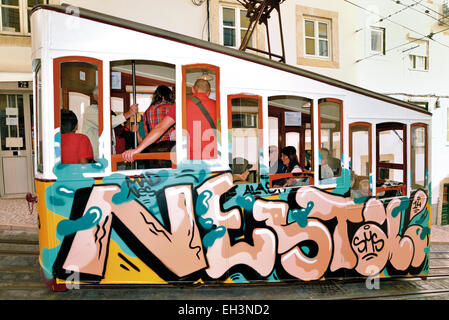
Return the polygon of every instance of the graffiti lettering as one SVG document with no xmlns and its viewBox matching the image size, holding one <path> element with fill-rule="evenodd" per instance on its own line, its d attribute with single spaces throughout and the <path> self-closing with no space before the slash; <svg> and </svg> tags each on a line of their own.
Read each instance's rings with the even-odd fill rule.
<svg viewBox="0 0 449 320">
<path fill-rule="evenodd" d="M 166 201 L 164 205 L 158 204 L 163 220 L 159 220 L 146 208 L 134 199 L 121 203 L 114 203 L 111 198 L 122 190 L 116 185 L 97 185 L 93 188 L 83 214 L 91 214 L 95 205 L 95 224 L 77 222 L 70 225 L 62 220 L 60 229 L 67 235 L 71 232 L 77 233 L 65 258 L 64 267 L 75 266 L 82 272 L 104 277 L 106 265 L 106 254 L 112 227 L 137 257 L 153 269 L 152 260 L 156 259 L 171 273 L 170 280 L 179 279 L 200 272 L 200 279 L 223 279 L 231 269 L 237 271 L 230 279 L 245 281 L 245 270 L 254 270 L 249 274 L 257 279 L 273 280 L 279 272 L 288 277 L 304 280 L 315 280 L 330 276 L 339 269 L 354 270 L 362 276 L 376 277 L 385 270 L 388 262 L 395 270 L 421 272 L 425 266 L 429 241 L 427 194 L 422 190 L 415 192 L 410 200 L 404 197 L 384 201 L 372 198 L 361 204 L 354 203 L 353 199 L 330 193 L 308 186 L 290 191 L 290 196 L 281 199 L 263 198 L 270 191 L 260 183 L 255 189 L 248 185 L 232 195 L 227 192 L 234 187 L 231 172 L 211 176 L 196 187 L 191 184 L 181 184 L 163 189 Z M 148 196 L 154 186 L 161 182 L 162 178 L 156 175 L 146 174 L 140 179 L 126 178 L 126 186 L 135 197 Z M 224 204 L 232 201 L 233 205 L 226 210 Z M 156 267 L 156 272 L 165 273 Z"/>
</svg>

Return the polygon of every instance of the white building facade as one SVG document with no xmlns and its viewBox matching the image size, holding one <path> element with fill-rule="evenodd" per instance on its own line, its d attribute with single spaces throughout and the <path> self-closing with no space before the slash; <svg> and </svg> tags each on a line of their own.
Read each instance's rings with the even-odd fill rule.
<svg viewBox="0 0 449 320">
<path fill-rule="evenodd" d="M 449 48 L 449 23 L 447 2 L 442 0 L 337 0 L 286 0 L 281 5 L 281 11 L 286 63 L 329 76 L 364 88 L 418 104 L 433 113 L 433 122 L 429 132 L 432 138 L 430 162 L 431 170 L 432 224 L 444 224 L 449 178 L 449 89 L 446 85 L 449 72 L 449 64 L 445 61 Z M 32 191 L 31 130 L 33 125 L 30 117 L 32 86 L 31 46 L 28 17 L 31 7 L 37 4 L 60 4 L 60 0 L 4 0 L 0 6 L 0 75 L 0 108 L 6 120 L 6 111 L 21 103 L 16 132 L 2 131 L 2 136 L 17 137 L 23 136 L 22 145 L 18 139 L 2 139 L 0 179 L 0 197 L 17 196 Z M 245 8 L 237 0 L 178 0 L 158 1 L 136 0 L 69 0 L 71 14 L 76 15 L 76 8 L 81 7 L 228 46 L 238 48 L 241 40 L 248 27 Z M 279 26 L 277 12 L 273 11 L 269 24 L 271 49 L 273 53 L 281 54 Z M 258 25 L 249 45 L 260 50 L 268 50 L 268 39 L 263 25 Z M 8 175 L 9 166 L 27 166 L 21 177 Z"/>
</svg>

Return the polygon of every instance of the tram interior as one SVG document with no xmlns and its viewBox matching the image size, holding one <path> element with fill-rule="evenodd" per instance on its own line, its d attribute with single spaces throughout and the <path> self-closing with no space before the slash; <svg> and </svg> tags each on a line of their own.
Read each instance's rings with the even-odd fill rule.
<svg viewBox="0 0 449 320">
<path fill-rule="evenodd" d="M 281 95 L 268 97 L 269 175 L 272 187 L 297 186 L 314 184 L 314 161 L 318 161 L 318 184 L 325 186 L 336 183 L 336 178 L 342 175 L 342 102 L 334 99 L 320 99 L 317 106 L 313 105 L 312 100 L 298 96 Z M 351 197 L 371 196 L 375 186 L 377 197 L 384 198 L 406 194 L 407 177 L 411 179 L 412 190 L 425 187 L 427 175 L 427 127 L 423 124 L 411 125 L 411 143 L 407 142 L 406 126 L 402 123 L 389 122 L 373 125 L 367 122 L 349 123 L 349 151 L 351 175 Z M 132 60 L 111 61 L 110 74 L 111 116 L 126 113 L 134 102 L 139 105 L 138 113 L 111 131 L 111 153 L 116 165 L 113 170 L 160 168 L 172 168 L 176 165 L 166 158 L 162 159 L 148 154 L 132 164 L 122 162 L 120 153 L 129 148 L 134 148 L 137 135 L 133 126 L 134 121 L 139 123 L 145 110 L 150 106 L 154 91 L 160 85 L 167 85 L 175 94 L 176 82 L 175 65 L 152 61 L 134 61 L 135 77 L 133 82 Z M 88 111 L 99 102 L 94 92 L 99 85 L 99 65 L 94 62 L 64 61 L 60 64 L 59 108 L 74 111 L 78 121 L 77 133 L 85 133 L 90 121 L 97 127 L 97 137 L 89 136 L 94 153 L 94 162 L 101 157 L 99 135 L 103 125 L 101 108 L 96 107 L 93 113 Z M 231 169 L 235 159 L 244 158 L 249 164 L 249 174 L 244 183 L 256 183 L 260 181 L 262 145 L 261 97 L 244 93 L 228 96 L 229 162 Z M 217 71 L 206 65 L 193 65 L 183 69 L 183 92 L 188 98 L 192 93 L 191 88 L 198 78 L 207 79 L 211 85 L 211 99 L 217 100 L 219 84 Z M 288 146 L 294 147 L 301 173 L 289 173 L 282 167 L 281 150 Z M 318 144 L 319 148 L 318 159 L 314 159 L 313 124 L 312 116 L 314 107 L 318 107 Z M 371 185 L 370 179 L 374 167 L 371 160 L 374 151 L 376 162 L 376 182 Z M 411 174 L 407 176 L 407 147 L 411 152 Z M 373 147 L 371 130 L 375 130 L 377 144 Z M 159 161 L 157 165 L 148 162 L 149 158 Z M 186 122 L 185 115 L 181 122 L 185 130 Z M 220 117 L 215 120 L 220 131 Z M 176 155 L 174 147 L 170 153 Z M 217 102 L 217 115 L 220 107 Z M 61 148 L 67 147 L 61 142 Z M 217 138 L 218 144 L 220 137 L 218 133 Z"/>
</svg>

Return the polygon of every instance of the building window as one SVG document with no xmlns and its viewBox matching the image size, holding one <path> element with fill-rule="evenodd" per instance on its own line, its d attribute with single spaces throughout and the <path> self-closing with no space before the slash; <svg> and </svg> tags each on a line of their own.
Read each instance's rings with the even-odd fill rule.
<svg viewBox="0 0 449 320">
<path fill-rule="evenodd" d="M 48 4 L 48 0 L 0 0 L 0 32 L 6 34 L 30 34 L 31 32 L 30 17 L 31 11 L 34 6 L 44 4 Z"/>
<path fill-rule="evenodd" d="M 329 49 L 330 24 L 328 21 L 324 21 L 311 19 L 306 19 L 304 27 L 305 33 L 305 50 L 306 56 L 309 56 L 321 58 L 329 58 Z"/>
<path fill-rule="evenodd" d="M 420 41 L 422 42 L 416 42 L 414 47 L 412 47 L 409 51 L 408 49 L 409 63 L 409 69 L 411 70 L 422 71 L 428 71 L 429 69 L 429 61 L 428 42 L 424 41 Z"/>
<path fill-rule="evenodd" d="M 297 42 L 297 64 L 306 66 L 332 68 L 339 68 L 339 45 L 337 33 L 339 29 L 338 22 L 338 13 L 336 12 L 298 5 L 296 5 L 296 28 L 297 32 L 296 36 Z"/>
<path fill-rule="evenodd" d="M 222 16 L 221 20 L 222 24 L 222 45 L 236 48 L 240 47 L 241 42 L 244 37 L 247 30 L 249 26 L 249 18 L 245 15 L 247 14 L 247 10 L 236 8 L 226 7 L 222 7 Z M 253 47 L 253 39 L 252 36 L 248 44 L 249 47 Z"/>
<path fill-rule="evenodd" d="M 383 55 L 385 55 L 385 28 L 375 27 L 371 27 L 370 34 L 370 46 L 371 52 Z"/>
</svg>

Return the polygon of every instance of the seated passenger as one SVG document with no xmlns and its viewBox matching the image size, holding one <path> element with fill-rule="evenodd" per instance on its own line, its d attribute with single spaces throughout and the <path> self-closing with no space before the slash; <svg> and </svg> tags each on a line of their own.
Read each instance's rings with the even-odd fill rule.
<svg viewBox="0 0 449 320">
<path fill-rule="evenodd" d="M 370 192 L 369 191 L 369 179 L 365 177 L 359 176 L 357 176 L 351 169 L 351 172 L 350 197 L 354 199 L 369 196 Z"/>
<path fill-rule="evenodd" d="M 303 172 L 303 170 L 300 166 L 296 152 L 296 149 L 292 146 L 288 146 L 281 149 L 281 158 L 283 163 L 286 167 L 286 173 L 294 173 Z M 289 179 L 282 181 L 277 180 L 274 185 L 279 187 L 281 183 L 283 187 L 299 186 L 303 185 L 308 184 L 308 178 L 289 178 Z"/>
<path fill-rule="evenodd" d="M 78 120 L 74 112 L 66 109 L 61 109 L 61 164 L 85 164 L 93 160 L 93 150 L 89 139 L 85 134 L 76 133 L 78 126 Z"/>
<path fill-rule="evenodd" d="M 269 169 L 269 174 L 283 173 L 286 172 L 286 168 L 279 157 L 278 151 L 278 147 L 274 145 L 270 145 L 272 146 L 269 146 L 269 164 L 270 168 Z"/>
<path fill-rule="evenodd" d="M 331 168 L 328 163 L 329 155 L 329 150 L 325 148 L 322 148 L 320 151 L 321 156 L 320 171 L 320 180 L 329 179 L 329 178 L 333 178 L 334 176 L 333 170 Z"/>
<path fill-rule="evenodd" d="M 249 183 L 247 180 L 250 172 L 249 171 L 252 167 L 252 166 L 246 159 L 239 157 L 233 159 L 232 168 L 231 168 L 233 172 L 233 183 L 236 184 L 242 184 Z"/>
</svg>

